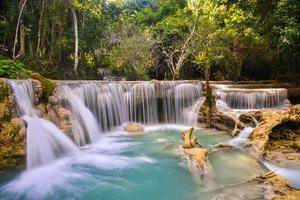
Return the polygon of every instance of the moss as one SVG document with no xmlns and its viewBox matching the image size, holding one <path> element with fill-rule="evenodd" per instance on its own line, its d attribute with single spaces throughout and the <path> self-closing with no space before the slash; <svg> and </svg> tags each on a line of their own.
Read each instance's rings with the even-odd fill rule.
<svg viewBox="0 0 300 200">
<path fill-rule="evenodd" d="M 4 79 L 0 79 L 0 101 L 2 101 L 7 97 L 9 96 L 9 87 L 7 81 Z"/>
<path fill-rule="evenodd" d="M 48 102 L 49 95 L 50 96 L 51 96 L 56 86 L 56 85 L 55 81 L 48 79 L 37 73 L 35 73 L 31 75 L 31 78 L 37 80 L 41 82 L 43 90 L 42 97 L 42 101 L 44 102 Z"/>
<path fill-rule="evenodd" d="M 5 122 L 10 121 L 11 117 L 11 108 L 9 98 L 9 89 L 7 81 L 3 79 L 0 79 L 0 125 Z"/>
<path fill-rule="evenodd" d="M 1 170 L 14 167 L 25 162 L 25 135 L 20 134 L 21 126 L 17 124 L 9 122 L 5 122 L 7 123 L 2 124 L 1 128 L 0 141 L 1 146 L 0 153 L 0 170 Z"/>
</svg>

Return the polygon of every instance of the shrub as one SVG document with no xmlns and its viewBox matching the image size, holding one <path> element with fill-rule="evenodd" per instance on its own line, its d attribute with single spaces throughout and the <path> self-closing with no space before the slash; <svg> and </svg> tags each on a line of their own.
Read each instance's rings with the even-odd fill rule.
<svg viewBox="0 0 300 200">
<path fill-rule="evenodd" d="M 4 59 L 0 60 L 0 77 L 10 78 L 15 79 L 25 78 L 29 77 L 32 73 L 32 71 L 25 68 L 25 66 L 23 63 L 14 61 L 10 59 Z"/>
</svg>

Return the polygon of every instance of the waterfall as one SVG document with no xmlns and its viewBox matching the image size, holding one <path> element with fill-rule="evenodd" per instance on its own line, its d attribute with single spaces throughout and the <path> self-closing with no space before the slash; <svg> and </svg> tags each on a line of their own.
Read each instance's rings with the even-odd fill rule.
<svg viewBox="0 0 300 200">
<path fill-rule="evenodd" d="M 20 116 L 27 115 L 31 116 L 35 116 L 38 114 L 36 109 L 34 107 L 34 103 L 35 99 L 34 94 L 32 83 L 31 81 L 17 81 L 9 80 L 9 83 L 13 90 L 15 96 L 15 100 L 17 104 L 18 113 Z"/>
<path fill-rule="evenodd" d="M 259 126 L 259 122 L 254 118 L 252 118 L 254 122 L 256 127 L 254 128 L 252 127 L 247 127 L 242 130 L 238 135 L 238 136 L 228 141 L 227 143 L 234 146 L 242 147 L 247 144 L 248 140 L 249 142 L 249 137 L 252 133 L 254 129 Z"/>
<path fill-rule="evenodd" d="M 221 86 L 216 86 L 216 89 L 214 90 L 214 94 L 217 100 L 221 100 L 227 104 L 230 108 L 237 109 L 258 109 L 275 108 L 279 108 L 284 106 L 287 101 L 287 90 L 283 88 L 269 88 L 261 89 L 239 88 L 232 88 L 232 86 L 227 86 L 223 85 Z"/>
<path fill-rule="evenodd" d="M 12 88 L 16 101 L 20 115 L 27 123 L 27 148 L 26 153 L 27 165 L 27 169 L 31 169 L 35 167 L 47 164 L 54 161 L 59 157 L 77 153 L 79 150 L 66 135 L 51 122 L 47 120 L 38 117 L 37 111 L 34 106 L 34 94 L 32 84 L 33 83 L 29 80 L 16 81 L 10 80 L 9 83 Z"/>
<path fill-rule="evenodd" d="M 195 84 L 186 83 L 175 85 L 173 83 L 163 82 L 161 88 L 166 91 L 166 95 L 163 98 L 163 110 L 165 118 L 165 122 L 170 123 L 176 123 L 190 125 L 194 125 L 197 121 L 198 112 L 198 108 L 200 101 L 201 93 L 202 89 L 201 85 Z"/>
<path fill-rule="evenodd" d="M 135 84 L 128 88 L 129 89 L 124 93 L 125 102 L 129 111 L 129 119 L 130 121 L 141 122 L 145 124 L 150 124 L 157 123 L 158 121 L 158 114 L 156 96 L 155 86 L 154 83 L 151 83 L 145 82 L 143 83 Z"/>
<path fill-rule="evenodd" d="M 156 124 L 161 122 L 168 123 L 175 123 L 187 125 L 195 125 L 197 121 L 198 111 L 202 88 L 200 83 L 184 83 L 171 81 L 153 82 L 109 82 L 83 81 L 85 82 L 77 83 L 67 82 L 60 85 L 60 88 L 65 88 L 65 86 L 69 86 L 68 91 L 62 90 L 67 94 L 66 96 L 71 105 L 71 112 L 74 113 L 79 113 L 80 106 L 76 105 L 72 106 L 74 97 L 70 97 L 68 94 L 72 93 L 83 103 L 96 118 L 102 131 L 106 131 L 113 127 L 119 126 L 128 122 L 139 122 L 145 124 Z M 74 123 L 78 125 L 75 121 Z"/>
<path fill-rule="evenodd" d="M 85 105 L 82 98 L 78 94 L 77 96 L 76 91 L 72 91 L 69 87 L 65 86 L 63 89 L 71 108 L 71 117 L 74 140 L 77 145 L 86 145 L 84 144 L 95 142 L 98 138 L 100 131 L 98 124 L 95 118 L 92 113 Z"/>
</svg>

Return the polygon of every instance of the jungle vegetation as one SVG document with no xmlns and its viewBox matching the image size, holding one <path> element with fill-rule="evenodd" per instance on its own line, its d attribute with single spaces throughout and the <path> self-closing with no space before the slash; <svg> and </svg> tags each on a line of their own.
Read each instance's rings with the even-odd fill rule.
<svg viewBox="0 0 300 200">
<path fill-rule="evenodd" d="M 5 0 L 0 2 L 0 77 L 22 78 L 33 72 L 37 72 L 49 78 L 56 79 L 102 79 L 98 69 L 110 69 L 114 73 L 129 80 L 174 79 L 200 79 L 207 75 L 212 80 L 250 80 L 273 79 L 295 83 L 300 82 L 300 1 L 296 0 L 37 0 Z"/>
</svg>

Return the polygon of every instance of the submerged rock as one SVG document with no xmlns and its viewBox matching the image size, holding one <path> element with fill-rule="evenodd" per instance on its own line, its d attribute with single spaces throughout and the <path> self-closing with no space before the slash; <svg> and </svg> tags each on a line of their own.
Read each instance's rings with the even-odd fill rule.
<svg viewBox="0 0 300 200">
<path fill-rule="evenodd" d="M 193 132 L 194 130 L 194 128 L 192 128 L 187 131 L 185 131 L 182 135 L 183 141 L 183 145 L 182 145 L 185 156 L 186 154 L 196 167 L 198 169 L 202 172 L 206 169 L 207 169 L 208 163 L 208 150 L 203 148 L 201 148 L 201 146 L 198 142 L 198 141 Z"/>
<path fill-rule="evenodd" d="M 144 132 L 144 128 L 142 124 L 133 122 L 132 123 L 128 123 L 124 129 L 124 131 L 126 131 L 132 133 L 140 133 Z"/>
<path fill-rule="evenodd" d="M 215 195 L 210 199 L 217 200 L 225 200 L 229 199 L 240 200 L 258 199 L 273 200 L 299 200 L 300 190 L 295 189 L 286 179 L 282 177 L 277 175 L 273 172 L 268 172 L 268 173 L 258 176 L 250 180 L 240 184 L 228 186 L 217 191 Z"/>
</svg>

